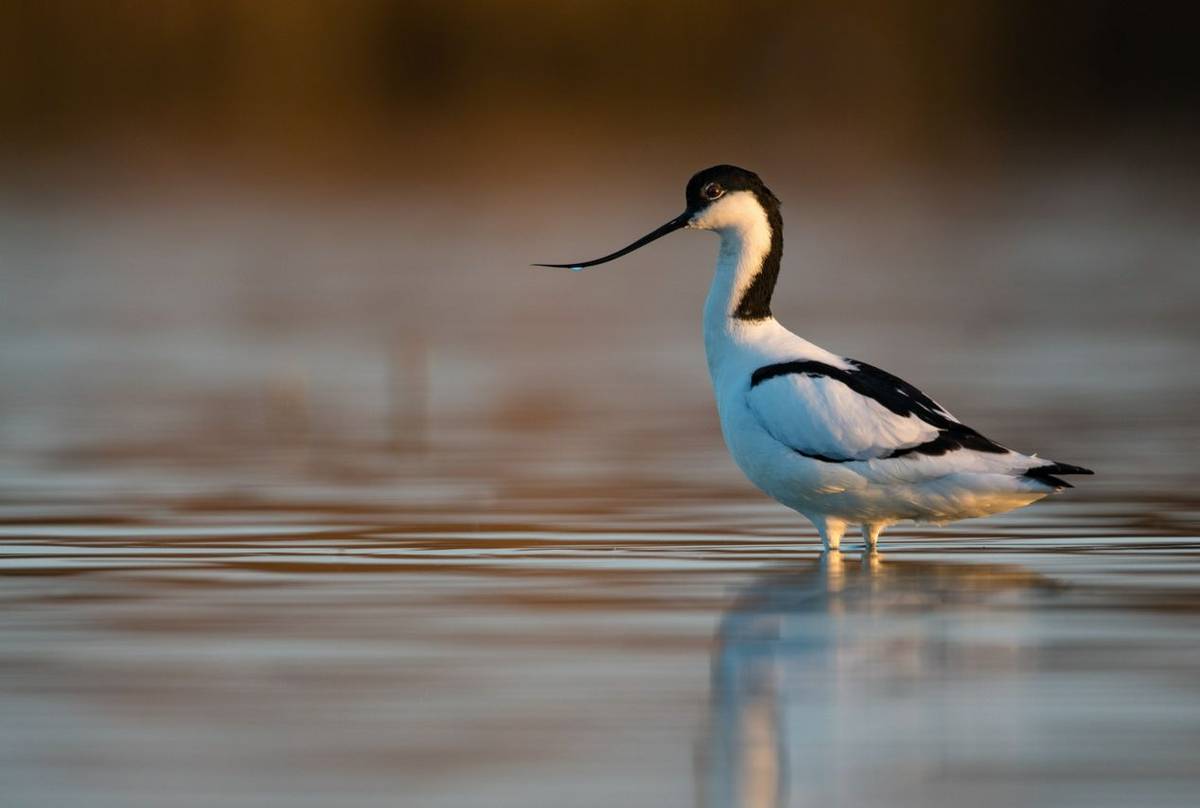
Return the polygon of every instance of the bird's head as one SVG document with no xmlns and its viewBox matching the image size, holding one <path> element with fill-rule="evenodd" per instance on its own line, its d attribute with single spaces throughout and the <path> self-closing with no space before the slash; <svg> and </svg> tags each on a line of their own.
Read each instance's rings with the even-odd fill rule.
<svg viewBox="0 0 1200 808">
<path fill-rule="evenodd" d="M 754 172 L 731 165 L 717 165 L 697 173 L 689 180 L 686 191 L 688 228 L 717 231 L 740 228 L 778 211 L 779 201 Z"/>
<path fill-rule="evenodd" d="M 688 182 L 685 193 L 686 207 L 684 212 L 660 227 L 620 250 L 600 258 L 581 262 L 562 264 L 534 264 L 545 267 L 579 269 L 608 262 L 628 254 L 672 232 L 682 229 L 697 229 L 714 231 L 721 233 L 750 227 L 765 220 L 773 225 L 778 217 L 779 201 L 754 172 L 731 165 L 717 165 L 698 172 Z"/>
</svg>

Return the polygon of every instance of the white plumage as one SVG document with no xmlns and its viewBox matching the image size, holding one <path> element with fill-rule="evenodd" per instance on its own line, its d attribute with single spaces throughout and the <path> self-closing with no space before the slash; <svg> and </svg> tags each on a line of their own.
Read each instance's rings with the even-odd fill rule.
<svg viewBox="0 0 1200 808">
<path fill-rule="evenodd" d="M 806 516 L 817 527 L 827 548 L 836 549 L 848 524 L 862 524 L 869 545 L 884 526 L 903 520 L 939 523 L 1001 512 L 1032 503 L 1055 490 L 1055 485 L 1022 475 L 1047 462 L 1015 452 L 984 452 L 962 447 L 935 456 L 910 450 L 936 440 L 941 431 L 915 415 L 900 416 L 834 378 L 793 373 L 780 375 L 751 387 L 748 381 L 762 366 L 808 360 L 829 363 L 829 353 L 788 332 L 774 319 L 741 324 L 730 320 L 719 325 L 719 336 L 709 336 L 710 367 L 723 434 L 732 456 L 749 479 L 770 496 Z M 854 369 L 854 363 L 838 357 L 837 366 Z"/>
<path fill-rule="evenodd" d="M 773 378 L 753 387 L 746 395 L 747 404 L 763 428 L 780 442 L 811 455 L 860 460 L 882 458 L 897 450 L 916 446 L 935 439 L 938 429 L 913 414 L 901 416 L 891 412 L 879 402 L 856 393 L 844 383 L 828 376 L 791 373 Z M 798 345 L 790 356 L 807 358 L 808 352 Z M 854 368 L 848 361 L 841 360 L 838 367 Z"/>
<path fill-rule="evenodd" d="M 579 268 L 609 261 L 679 228 L 715 231 L 722 241 L 704 313 L 705 348 L 724 438 L 735 461 L 750 480 L 764 492 L 813 521 L 827 550 L 837 549 L 848 524 L 861 524 L 866 545 L 873 550 L 881 529 L 902 519 L 937 523 L 992 514 L 1027 505 L 1069 484 L 1053 474 L 1091 474 L 1088 469 L 1047 461 L 1007 449 L 978 434 L 912 385 L 872 366 L 831 353 L 786 330 L 772 315 L 769 306 L 782 255 L 782 223 L 776 199 L 754 173 L 731 166 L 716 166 L 694 175 L 687 188 L 688 209 L 681 216 L 617 253 L 582 264 L 552 265 Z"/>
</svg>

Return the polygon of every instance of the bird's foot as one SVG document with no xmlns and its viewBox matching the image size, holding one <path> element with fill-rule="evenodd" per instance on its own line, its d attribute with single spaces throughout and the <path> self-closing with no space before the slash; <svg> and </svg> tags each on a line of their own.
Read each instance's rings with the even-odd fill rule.
<svg viewBox="0 0 1200 808">
<path fill-rule="evenodd" d="M 846 528 L 845 522 L 830 517 L 813 521 L 821 537 L 823 549 L 826 553 L 839 551 L 841 540 Z"/>
<path fill-rule="evenodd" d="M 878 541 L 880 535 L 884 527 L 884 523 L 863 523 L 861 526 L 861 532 L 864 543 L 864 554 L 873 554 L 877 553 Z"/>
</svg>

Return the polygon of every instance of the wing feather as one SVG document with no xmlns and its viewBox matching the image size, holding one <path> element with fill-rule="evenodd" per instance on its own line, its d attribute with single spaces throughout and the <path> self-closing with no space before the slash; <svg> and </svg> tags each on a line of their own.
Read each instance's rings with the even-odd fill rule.
<svg viewBox="0 0 1200 808">
<path fill-rule="evenodd" d="M 754 372 L 747 395 L 748 406 L 762 427 L 777 440 L 801 454 L 830 462 L 848 462 L 898 457 L 909 454 L 942 455 L 958 448 L 993 453 L 1009 452 L 963 424 L 917 388 L 899 378 L 864 363 L 847 360 L 848 368 L 804 360 L 763 366 Z"/>
</svg>

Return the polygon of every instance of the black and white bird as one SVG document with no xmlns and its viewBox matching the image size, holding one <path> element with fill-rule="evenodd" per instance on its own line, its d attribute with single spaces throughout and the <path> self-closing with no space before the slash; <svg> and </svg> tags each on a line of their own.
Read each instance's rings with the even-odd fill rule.
<svg viewBox="0 0 1200 808">
<path fill-rule="evenodd" d="M 704 310 L 705 349 L 724 439 L 737 465 L 758 488 L 813 522 L 826 550 L 836 550 L 848 525 L 859 524 L 868 550 L 874 550 L 882 529 L 901 520 L 938 523 L 999 513 L 1030 504 L 1070 484 L 1057 475 L 1092 474 L 1090 470 L 1013 451 L 979 434 L 914 386 L 879 368 L 831 353 L 788 331 L 772 316 L 771 299 L 780 268 L 783 238 L 779 201 L 754 172 L 722 164 L 696 173 L 686 185 L 686 211 L 628 246 L 602 258 L 570 264 L 537 264 L 576 270 L 614 260 L 678 229 L 714 230 L 721 238 L 715 273 Z"/>
</svg>

